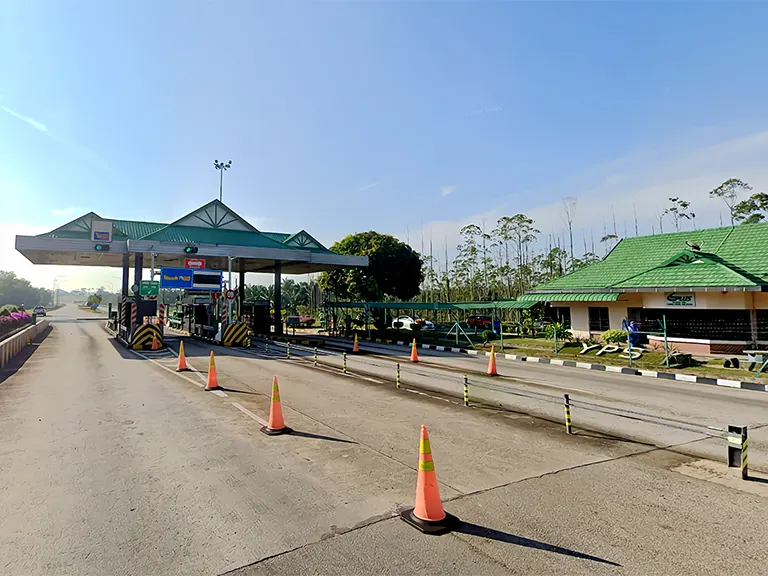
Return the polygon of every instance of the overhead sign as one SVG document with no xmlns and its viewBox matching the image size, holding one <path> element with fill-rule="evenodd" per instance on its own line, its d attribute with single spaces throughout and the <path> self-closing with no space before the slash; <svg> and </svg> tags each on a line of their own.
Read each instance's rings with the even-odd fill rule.
<svg viewBox="0 0 768 576">
<path fill-rule="evenodd" d="M 666 295 L 665 304 L 666 306 L 681 307 L 695 307 L 695 297 L 694 293 L 671 293 Z"/>
<path fill-rule="evenodd" d="M 112 242 L 112 222 L 92 219 L 91 222 L 91 241 L 95 242 L 106 243 Z"/>
<path fill-rule="evenodd" d="M 209 270 L 197 270 L 186 268 L 171 268 L 163 267 L 161 270 L 161 288 L 172 288 L 192 290 L 205 290 L 209 291 L 220 292 L 222 287 L 222 272 Z"/>
<path fill-rule="evenodd" d="M 227 300 L 231 301 L 235 299 L 236 295 L 236 294 L 235 290 L 229 289 L 225 292 L 225 296 Z"/>
<path fill-rule="evenodd" d="M 142 280 L 140 283 L 140 296 L 158 296 L 160 287 L 160 282 L 153 280 Z"/>
<path fill-rule="evenodd" d="M 186 268 L 171 268 L 163 267 L 161 269 L 160 282 L 162 288 L 192 288 L 193 280 L 193 271 Z"/>
<path fill-rule="evenodd" d="M 184 266 L 188 269 L 192 269 L 201 270 L 205 269 L 205 265 L 206 263 L 205 259 L 197 258 L 186 258 Z"/>
</svg>

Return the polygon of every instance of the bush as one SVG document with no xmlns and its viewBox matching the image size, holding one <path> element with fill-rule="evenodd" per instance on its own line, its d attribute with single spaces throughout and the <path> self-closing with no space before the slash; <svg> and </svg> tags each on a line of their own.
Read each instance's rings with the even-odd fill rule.
<svg viewBox="0 0 768 576">
<path fill-rule="evenodd" d="M 554 339 L 555 335 L 557 335 L 557 339 L 563 341 L 567 341 L 572 340 L 573 336 L 571 332 L 565 324 L 560 322 L 553 322 L 555 323 L 548 324 L 545 329 L 545 337 L 548 339 Z"/>
<path fill-rule="evenodd" d="M 628 337 L 626 332 L 619 330 L 612 329 L 606 331 L 601 334 L 601 340 L 604 342 L 613 344 L 626 343 Z"/>
<path fill-rule="evenodd" d="M 484 343 L 487 343 L 496 339 L 496 333 L 491 330 L 483 330 L 482 335 Z"/>
<path fill-rule="evenodd" d="M 17 306 L 11 304 L 7 304 L 1 307 L 0 308 L 0 315 L 5 316 L 10 316 L 11 313 L 18 312 L 18 310 Z"/>
<path fill-rule="evenodd" d="M 535 319 L 531 317 L 524 317 L 520 325 L 521 334 L 535 336 L 537 328 L 537 323 Z"/>
</svg>

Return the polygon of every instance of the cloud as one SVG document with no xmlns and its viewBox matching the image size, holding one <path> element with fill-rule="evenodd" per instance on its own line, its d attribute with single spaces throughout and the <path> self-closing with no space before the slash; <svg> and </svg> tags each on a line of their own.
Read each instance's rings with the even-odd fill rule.
<svg viewBox="0 0 768 576">
<path fill-rule="evenodd" d="M 72 207 L 68 207 L 61 209 L 53 209 L 51 212 L 52 215 L 57 216 L 69 216 L 79 212 L 79 209 Z"/>
<path fill-rule="evenodd" d="M 575 254 L 582 254 L 585 243 L 590 251 L 593 237 L 597 254 L 603 255 L 603 246 L 598 242 L 605 232 L 614 233 L 614 213 L 618 237 L 635 236 L 635 215 L 639 236 L 659 232 L 659 216 L 669 204 L 669 197 L 679 197 L 691 202 L 697 229 L 730 224 L 727 209 L 722 201 L 709 198 L 708 192 L 729 177 L 738 177 L 750 183 L 756 192 L 768 190 L 768 165 L 763 161 L 768 155 L 768 130 L 689 149 L 685 152 L 669 153 L 674 146 L 659 145 L 655 151 L 633 154 L 603 165 L 596 166 L 558 182 L 550 182 L 533 189 L 519 191 L 508 196 L 499 204 L 461 219 L 428 222 L 422 227 L 425 238 L 432 237 L 442 266 L 444 243 L 449 247 L 449 259 L 460 241 L 459 231 L 465 224 L 485 222 L 486 230 L 493 229 L 498 218 L 522 212 L 534 219 L 536 228 L 541 232 L 538 249 L 546 247 L 550 235 L 563 245 L 567 237 L 567 230 L 563 222 L 562 197 L 572 196 L 577 198 L 573 228 Z M 663 232 L 674 232 L 674 223 L 668 218 L 662 218 Z M 695 222 L 683 221 L 680 230 L 692 230 Z M 420 231 L 411 229 L 410 238 L 420 237 Z M 548 199 L 538 204 L 532 204 L 530 199 Z M 394 234 L 402 239 L 406 236 L 403 230 Z"/>
<path fill-rule="evenodd" d="M 478 116 L 486 114 L 491 114 L 501 112 L 503 109 L 499 105 L 494 107 L 486 108 L 481 108 L 470 111 L 470 115 L 474 116 Z"/>
<path fill-rule="evenodd" d="M 442 186 L 440 189 L 440 193 L 442 197 L 445 197 L 451 194 L 455 191 L 456 187 L 455 185 L 445 185 L 447 186 Z"/>
<path fill-rule="evenodd" d="M 358 189 L 358 191 L 364 191 L 372 189 L 378 187 L 381 183 L 382 182 L 376 181 L 363 186 Z"/>
<path fill-rule="evenodd" d="M 0 108 L 8 114 L 28 124 L 34 128 L 46 134 L 50 135 L 49 129 L 45 124 L 34 119 L 23 115 L 16 111 L 3 105 L 0 105 Z"/>
</svg>

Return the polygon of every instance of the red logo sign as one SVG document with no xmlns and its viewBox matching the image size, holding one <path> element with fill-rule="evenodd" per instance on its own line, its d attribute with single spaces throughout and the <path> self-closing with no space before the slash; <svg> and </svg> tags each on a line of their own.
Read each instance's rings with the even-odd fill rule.
<svg viewBox="0 0 768 576">
<path fill-rule="evenodd" d="M 186 258 L 184 263 L 185 268 L 201 270 L 201 269 L 205 269 L 205 263 L 206 263 L 205 259 L 193 258 Z"/>
<path fill-rule="evenodd" d="M 226 291 L 225 295 L 226 299 L 231 301 L 235 299 L 236 295 L 236 294 L 235 290 L 230 289 Z"/>
<path fill-rule="evenodd" d="M 218 300 L 221 295 L 221 293 L 219 292 L 214 292 L 212 293 L 213 301 L 215 302 Z"/>
</svg>

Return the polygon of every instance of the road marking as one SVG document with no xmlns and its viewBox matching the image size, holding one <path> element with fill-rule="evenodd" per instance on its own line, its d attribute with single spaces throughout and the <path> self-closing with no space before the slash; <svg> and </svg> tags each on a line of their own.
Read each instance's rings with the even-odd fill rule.
<svg viewBox="0 0 768 576">
<path fill-rule="evenodd" d="M 221 397 L 225 398 L 229 396 L 224 392 L 220 390 L 210 390 L 212 393 L 220 397 Z"/>
<path fill-rule="evenodd" d="M 260 417 L 247 409 L 238 403 L 236 402 L 232 402 L 232 405 L 259 423 L 264 426 L 268 426 L 268 422 L 264 420 Z"/>
<path fill-rule="evenodd" d="M 187 366 L 189 370 L 196 374 L 202 380 L 207 383 L 207 377 L 204 375 L 198 370 L 193 366 L 192 367 L 191 362 L 187 362 Z M 167 349 L 174 355 L 174 357 L 178 358 L 178 353 L 177 353 L 173 350 L 170 348 Z"/>
<path fill-rule="evenodd" d="M 203 389 L 204 385 L 191 379 L 180 373 L 170 368 L 165 366 L 159 362 L 153 359 L 147 357 L 143 355 L 136 351 L 128 349 L 129 351 L 140 357 L 153 363 L 165 370 L 173 374 L 178 376 L 187 381 Z"/>
</svg>

